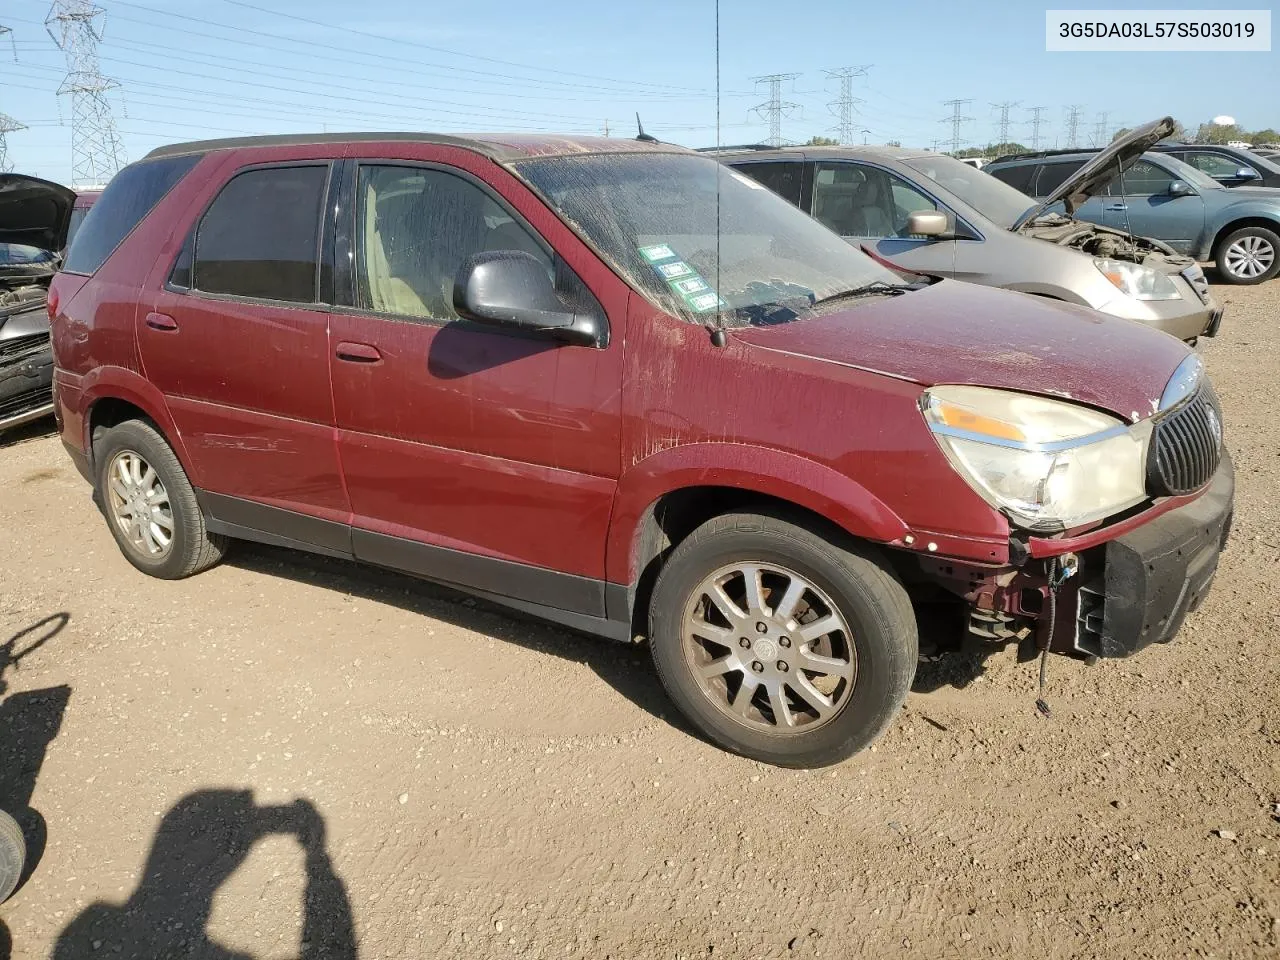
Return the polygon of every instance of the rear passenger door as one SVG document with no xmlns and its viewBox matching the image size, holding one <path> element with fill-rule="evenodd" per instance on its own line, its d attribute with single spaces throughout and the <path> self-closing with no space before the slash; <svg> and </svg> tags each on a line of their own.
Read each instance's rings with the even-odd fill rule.
<svg viewBox="0 0 1280 960">
<path fill-rule="evenodd" d="M 330 343 L 340 452 L 353 511 L 353 548 L 360 559 L 549 606 L 603 616 L 604 541 L 620 464 L 620 384 L 626 289 L 612 274 L 613 309 L 592 291 L 488 179 L 492 177 L 537 205 L 552 227 L 568 233 L 513 177 L 471 154 L 473 170 L 429 159 L 438 149 L 422 147 L 423 161 L 352 158 L 348 163 L 348 193 L 337 255 L 339 296 L 347 305 L 335 308 Z M 576 345 L 460 320 L 453 306 L 454 279 L 467 256 L 486 250 L 520 250 L 533 256 L 554 276 L 561 298 L 600 315 L 610 339 L 596 346 Z"/>
<path fill-rule="evenodd" d="M 1046 162 L 1039 167 L 1033 184 L 1034 196 L 1038 199 L 1043 199 L 1060 187 L 1084 165 L 1085 160 L 1078 159 L 1053 162 Z M 1077 219 L 1102 225 L 1106 222 L 1107 197 L 1100 195 L 1096 195 L 1087 199 L 1072 215 Z M 1064 209 L 1064 205 L 1060 202 L 1053 207 L 1061 213 Z"/>
<path fill-rule="evenodd" d="M 188 451 L 208 509 L 227 522 L 279 532 L 282 524 L 293 538 L 345 551 L 348 510 L 336 453 L 328 356 L 328 310 L 321 292 L 322 227 L 332 164 L 329 160 L 282 161 L 239 169 L 198 209 L 175 262 L 159 264 L 137 318 L 138 339 L 147 376 L 162 391 Z"/>
</svg>

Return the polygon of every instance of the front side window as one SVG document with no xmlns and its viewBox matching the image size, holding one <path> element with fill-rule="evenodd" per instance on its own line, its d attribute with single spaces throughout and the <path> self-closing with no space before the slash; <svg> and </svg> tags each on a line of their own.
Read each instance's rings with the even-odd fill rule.
<svg viewBox="0 0 1280 960">
<path fill-rule="evenodd" d="M 796 206 L 800 206 L 803 165 L 802 161 L 758 161 L 736 164 L 735 168 L 768 188 Z"/>
<path fill-rule="evenodd" d="M 511 165 L 631 286 L 670 314 L 701 323 L 720 316 L 726 324 L 773 324 L 802 318 L 824 309 L 821 300 L 872 284 L 901 285 L 902 278 L 876 263 L 794 206 L 750 178 L 708 157 L 681 152 L 639 152 L 548 157 L 519 161 Z"/>
<path fill-rule="evenodd" d="M 1167 194 L 1174 177 L 1164 169 L 1148 161 L 1139 159 L 1123 172 L 1121 179 L 1122 183 L 1119 188 L 1114 179 L 1109 186 L 1109 194 L 1131 197 L 1156 196 Z"/>
<path fill-rule="evenodd" d="M 357 188 L 356 272 L 357 304 L 363 309 L 394 315 L 450 321 L 458 318 L 453 305 L 454 281 L 464 260 L 481 251 L 516 250 L 531 254 L 545 264 L 550 276 L 553 272 L 552 260 L 540 243 L 484 190 L 462 177 L 435 169 L 387 165 L 361 165 Z"/>
<path fill-rule="evenodd" d="M 225 185 L 205 214 L 196 232 L 191 283 L 199 292 L 299 303 L 316 303 L 321 215 L 329 168 L 327 164 L 264 168 L 239 173 Z"/>
<path fill-rule="evenodd" d="M 908 215 L 919 210 L 937 210 L 937 204 L 933 200 L 900 178 L 877 168 L 854 163 L 820 163 L 816 166 L 814 181 L 814 217 L 842 236 L 866 238 L 904 237 Z"/>
<path fill-rule="evenodd" d="M 1211 177 L 1232 179 L 1236 178 L 1238 172 L 1244 165 L 1216 153 L 1199 151 L 1189 153 L 1184 157 L 1185 161 L 1197 169 L 1207 174 Z"/>
</svg>

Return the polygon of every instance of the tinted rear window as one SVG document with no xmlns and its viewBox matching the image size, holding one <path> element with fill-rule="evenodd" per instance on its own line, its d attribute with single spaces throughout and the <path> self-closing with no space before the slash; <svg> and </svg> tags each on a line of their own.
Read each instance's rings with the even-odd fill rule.
<svg viewBox="0 0 1280 960">
<path fill-rule="evenodd" d="M 801 161 L 755 161 L 733 165 L 741 172 L 767 187 L 796 206 L 800 206 L 803 165 Z"/>
<path fill-rule="evenodd" d="M 121 242 L 146 216 L 151 210 L 194 166 L 201 159 L 201 155 L 188 155 L 140 162 L 127 167 L 116 175 L 83 220 L 69 249 L 63 269 L 70 273 L 91 274 L 97 271 Z"/>
<path fill-rule="evenodd" d="M 201 292 L 312 304 L 317 301 L 317 275 L 321 210 L 328 171 L 328 165 L 303 166 L 262 168 L 238 174 L 224 187 L 203 218 L 196 234 L 193 286 Z"/>
<path fill-rule="evenodd" d="M 1047 163 L 1040 168 L 1040 174 L 1036 182 L 1034 196 L 1040 198 L 1046 197 L 1064 183 L 1071 176 L 1083 166 L 1085 160 L 1076 160 L 1056 163 Z"/>
<path fill-rule="evenodd" d="M 1036 164 L 1023 164 L 990 170 L 991 175 L 1027 195 L 1032 195 L 1031 182 L 1036 169 Z"/>
</svg>

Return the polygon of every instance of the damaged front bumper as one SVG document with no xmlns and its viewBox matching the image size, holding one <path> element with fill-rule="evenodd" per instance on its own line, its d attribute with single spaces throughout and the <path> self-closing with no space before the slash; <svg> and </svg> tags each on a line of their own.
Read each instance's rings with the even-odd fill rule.
<svg viewBox="0 0 1280 960">
<path fill-rule="evenodd" d="M 7 429 L 53 414 L 52 392 L 53 360 L 49 334 L 46 332 L 0 340 L 0 430 Z"/>
<path fill-rule="evenodd" d="M 1188 613 L 1196 609 L 1207 595 L 1230 531 L 1233 512 L 1234 472 L 1226 450 L 1210 484 L 1193 497 L 1180 499 L 1144 521 L 1122 523 L 1109 539 L 1102 530 L 1073 540 L 1035 539 L 1019 564 L 1004 566 L 974 565 L 937 557 L 919 557 L 923 576 L 969 604 L 969 632 L 991 642 L 1020 642 L 1020 649 L 1031 656 L 1042 649 L 1082 659 L 1127 657 L 1153 643 L 1168 643 L 1174 638 Z"/>
</svg>

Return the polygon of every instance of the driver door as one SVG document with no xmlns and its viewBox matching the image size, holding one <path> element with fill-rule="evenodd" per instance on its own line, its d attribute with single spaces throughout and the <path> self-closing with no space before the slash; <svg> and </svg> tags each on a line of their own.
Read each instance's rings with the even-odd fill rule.
<svg viewBox="0 0 1280 960">
<path fill-rule="evenodd" d="M 865 246 L 906 269 L 950 277 L 955 271 L 956 241 L 913 237 L 906 234 L 907 217 L 911 212 L 940 209 L 933 200 L 901 178 L 876 166 L 848 161 L 820 161 L 815 163 L 812 191 L 812 215 L 858 248 Z"/>
<path fill-rule="evenodd" d="M 1170 186 L 1177 177 L 1157 164 L 1140 158 L 1122 176 L 1122 184 L 1114 180 L 1109 186 L 1105 209 L 1105 225 L 1141 237 L 1149 237 L 1163 241 L 1182 253 L 1189 253 L 1195 249 L 1204 226 L 1204 201 L 1197 193 L 1174 197 L 1170 193 Z"/>
</svg>

